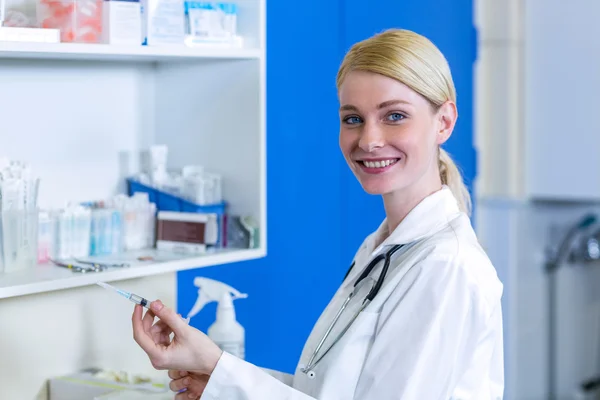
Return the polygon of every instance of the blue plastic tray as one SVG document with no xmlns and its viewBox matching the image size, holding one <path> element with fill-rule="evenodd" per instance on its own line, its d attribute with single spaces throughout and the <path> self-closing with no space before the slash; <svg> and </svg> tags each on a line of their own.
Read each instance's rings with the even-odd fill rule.
<svg viewBox="0 0 600 400">
<path fill-rule="evenodd" d="M 130 196 L 137 192 L 148 193 L 150 202 L 155 203 L 158 211 L 173 211 L 199 213 L 214 213 L 221 216 L 225 214 L 226 210 L 226 202 L 208 205 L 199 205 L 175 195 L 164 192 L 143 184 L 133 179 L 127 179 L 128 187 L 128 191 Z"/>
</svg>

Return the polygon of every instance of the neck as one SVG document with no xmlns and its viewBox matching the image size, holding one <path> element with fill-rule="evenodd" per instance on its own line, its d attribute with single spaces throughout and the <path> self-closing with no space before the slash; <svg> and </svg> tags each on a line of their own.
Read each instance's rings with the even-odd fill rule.
<svg viewBox="0 0 600 400">
<path fill-rule="evenodd" d="M 388 232 L 382 240 L 385 240 L 400 224 L 409 213 L 424 199 L 430 195 L 442 189 L 442 184 L 440 179 L 431 185 L 420 185 L 418 183 L 412 186 L 422 186 L 419 188 L 407 188 L 400 191 L 389 193 L 383 196 Z"/>
</svg>

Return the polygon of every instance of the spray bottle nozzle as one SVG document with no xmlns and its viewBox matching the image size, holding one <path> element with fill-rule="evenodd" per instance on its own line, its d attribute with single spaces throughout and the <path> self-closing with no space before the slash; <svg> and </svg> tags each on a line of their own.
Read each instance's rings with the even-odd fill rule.
<svg viewBox="0 0 600 400">
<path fill-rule="evenodd" d="M 224 301 L 232 301 L 234 300 L 248 297 L 248 295 L 240 292 L 232 287 L 219 281 L 202 277 L 196 277 L 194 280 L 194 285 L 199 288 L 197 300 L 193 307 L 188 314 L 186 318 L 191 318 L 201 311 L 202 309 L 207 303 L 215 301 L 220 303 Z"/>
</svg>

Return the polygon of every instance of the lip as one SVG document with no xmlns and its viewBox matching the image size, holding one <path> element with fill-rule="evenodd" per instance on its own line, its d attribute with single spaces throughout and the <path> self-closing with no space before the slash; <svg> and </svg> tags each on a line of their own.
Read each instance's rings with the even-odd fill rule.
<svg viewBox="0 0 600 400">
<path fill-rule="evenodd" d="M 377 174 L 381 174 L 386 172 L 395 166 L 402 159 L 399 157 L 389 157 L 387 158 L 375 158 L 363 159 L 355 160 L 355 162 L 358 166 L 360 170 L 368 174 L 376 175 Z M 397 160 L 393 163 L 384 167 L 377 167 L 371 168 L 364 165 L 363 161 L 368 161 L 372 162 L 392 159 L 392 158 Z"/>
</svg>

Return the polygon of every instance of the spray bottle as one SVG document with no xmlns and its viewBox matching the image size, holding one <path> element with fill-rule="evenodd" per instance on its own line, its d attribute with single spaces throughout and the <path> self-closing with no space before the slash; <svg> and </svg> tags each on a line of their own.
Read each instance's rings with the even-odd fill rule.
<svg viewBox="0 0 600 400">
<path fill-rule="evenodd" d="M 207 334 L 221 349 L 239 358 L 244 359 L 245 355 L 245 330 L 242 325 L 237 322 L 235 311 L 233 304 L 233 300 L 247 297 L 247 294 L 243 294 L 231 287 L 219 281 L 201 277 L 194 278 L 194 285 L 199 288 L 197 301 L 186 317 L 190 319 L 198 313 L 208 303 L 214 301 L 218 301 L 216 316 L 216 320 L 209 328 Z"/>
</svg>

